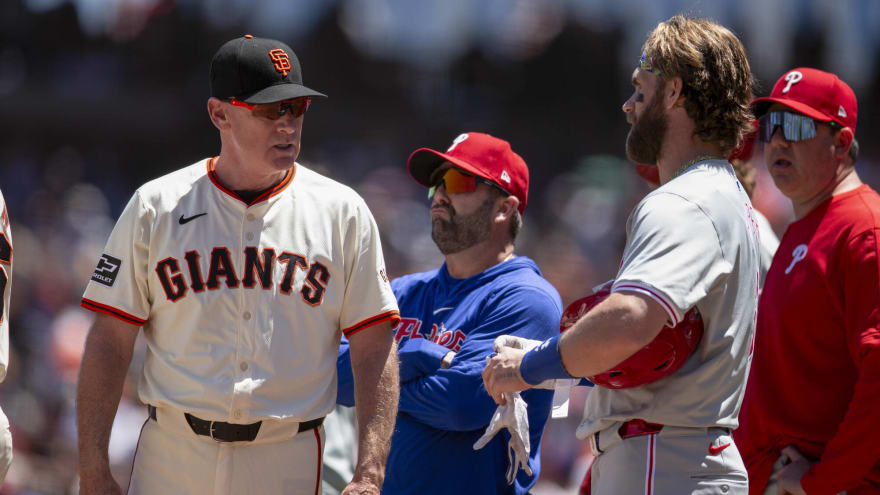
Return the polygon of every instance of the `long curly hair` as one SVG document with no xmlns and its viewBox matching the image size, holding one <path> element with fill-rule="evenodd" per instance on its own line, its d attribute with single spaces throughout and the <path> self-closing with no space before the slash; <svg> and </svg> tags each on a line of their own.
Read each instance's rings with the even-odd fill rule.
<svg viewBox="0 0 880 495">
<path fill-rule="evenodd" d="M 660 73 L 665 82 L 677 76 L 682 79 L 685 110 L 695 124 L 695 135 L 705 141 L 719 143 L 723 153 L 728 154 L 751 130 L 754 117 L 749 104 L 752 99 L 755 83 L 743 45 L 730 30 L 709 20 L 676 15 L 656 27 L 645 42 L 643 50 L 655 70 Z"/>
</svg>

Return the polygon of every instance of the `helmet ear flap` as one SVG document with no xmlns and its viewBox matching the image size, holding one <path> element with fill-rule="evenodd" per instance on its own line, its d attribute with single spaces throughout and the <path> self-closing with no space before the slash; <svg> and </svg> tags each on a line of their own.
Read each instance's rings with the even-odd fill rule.
<svg viewBox="0 0 880 495">
<path fill-rule="evenodd" d="M 675 373 L 695 351 L 702 338 L 704 330 L 702 319 L 697 309 L 693 307 L 685 316 L 679 324 L 674 327 L 665 326 L 653 341 L 619 364 L 604 372 L 587 378 L 596 385 L 613 389 L 632 388 L 652 383 Z M 611 294 L 608 290 L 600 290 L 592 295 L 579 299 L 568 306 L 563 314 L 559 331 L 565 331 Z"/>
</svg>

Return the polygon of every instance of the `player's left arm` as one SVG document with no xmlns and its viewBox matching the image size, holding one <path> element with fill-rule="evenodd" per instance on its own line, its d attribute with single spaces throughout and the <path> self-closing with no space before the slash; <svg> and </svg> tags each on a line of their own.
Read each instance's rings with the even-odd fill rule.
<svg viewBox="0 0 880 495">
<path fill-rule="evenodd" d="M 877 404 L 880 399 L 880 263 L 878 259 L 880 230 L 872 230 L 850 239 L 845 252 L 845 259 L 839 260 L 843 294 L 842 306 L 848 347 L 854 364 L 858 370 L 858 378 L 844 418 L 838 427 L 835 435 L 827 444 L 821 459 L 801 478 L 801 484 L 807 493 L 835 493 L 853 488 L 859 481 L 864 479 L 880 459 L 880 430 L 876 429 Z"/>
<path fill-rule="evenodd" d="M 355 400 L 357 404 L 358 436 L 358 461 L 352 481 L 343 493 L 347 494 L 378 494 L 384 480 L 385 466 L 397 410 L 399 394 L 398 366 L 396 352 L 396 347 L 391 330 L 392 321 L 384 321 L 349 336 L 351 370 L 353 371 Z"/>
</svg>

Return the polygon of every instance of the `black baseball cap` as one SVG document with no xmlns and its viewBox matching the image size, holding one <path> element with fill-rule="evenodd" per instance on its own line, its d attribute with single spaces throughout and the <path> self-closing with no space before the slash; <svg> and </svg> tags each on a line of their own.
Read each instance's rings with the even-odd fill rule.
<svg viewBox="0 0 880 495">
<path fill-rule="evenodd" d="M 301 97 L 314 96 L 325 97 L 327 96 L 303 85 L 301 67 L 295 54 L 288 45 L 276 40 L 255 37 L 250 34 L 229 41 L 222 45 L 213 57 L 210 70 L 211 96 L 223 99 L 233 98 L 251 104 L 263 104 Z"/>
</svg>

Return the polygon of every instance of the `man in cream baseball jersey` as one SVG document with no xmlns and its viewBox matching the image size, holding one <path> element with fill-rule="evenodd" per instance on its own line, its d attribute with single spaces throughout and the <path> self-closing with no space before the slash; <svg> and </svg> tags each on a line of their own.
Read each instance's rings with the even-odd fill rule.
<svg viewBox="0 0 880 495">
<path fill-rule="evenodd" d="M 397 360 L 391 330 L 400 318 L 386 274 L 377 227 L 364 201 L 352 190 L 297 164 L 304 116 L 312 97 L 325 96 L 303 85 L 298 58 L 285 43 L 246 35 L 223 44 L 212 60 L 208 113 L 221 138 L 221 153 L 144 184 L 134 194 L 117 223 L 82 300 L 83 307 L 98 312 L 85 349 L 77 393 L 80 493 L 121 493 L 110 473 L 107 457 L 108 436 L 139 327 L 143 327 L 147 350 L 138 396 L 149 407 L 132 470 L 129 493 L 231 494 L 236 493 L 320 493 L 323 420 L 336 404 L 336 355 L 343 332 L 350 342 L 360 427 L 357 468 L 345 493 L 379 494 L 398 400 Z"/>
<path fill-rule="evenodd" d="M 527 352 L 506 347 L 489 361 L 484 374 L 487 391 L 501 403 L 503 392 L 524 389 L 550 378 L 589 377 L 609 370 L 653 341 L 665 324 L 676 325 L 694 307 L 701 313 L 705 332 L 691 357 L 676 372 L 662 379 L 619 389 L 596 386 L 589 394 L 577 436 L 588 440 L 596 459 L 591 469 L 591 494 L 747 494 L 746 470 L 731 436 L 743 397 L 750 361 L 757 305 L 759 265 L 758 229 L 751 215 L 751 204 L 726 157 L 751 128 L 753 119 L 749 107 L 753 79 L 742 43 L 727 29 L 708 20 L 676 16 L 658 25 L 650 34 L 632 78 L 634 92 L 622 108 L 632 126 L 626 142 L 627 155 L 637 163 L 657 164 L 661 184 L 635 207 L 627 223 L 627 240 L 621 265 L 609 295 L 568 330 Z"/>
</svg>

